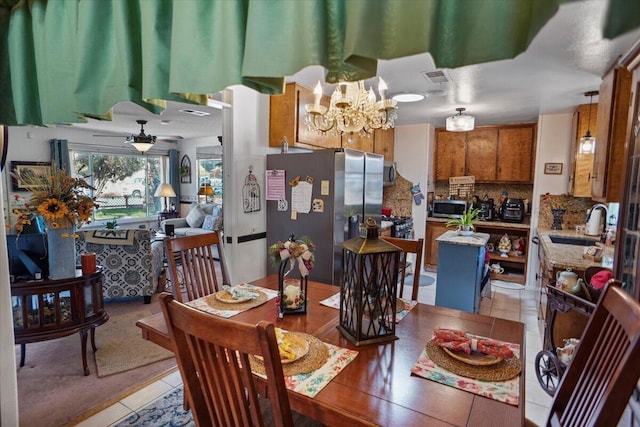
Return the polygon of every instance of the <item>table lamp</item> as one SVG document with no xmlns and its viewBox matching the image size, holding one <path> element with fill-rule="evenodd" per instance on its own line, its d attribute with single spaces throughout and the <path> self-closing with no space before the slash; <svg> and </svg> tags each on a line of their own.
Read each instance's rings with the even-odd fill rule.
<svg viewBox="0 0 640 427">
<path fill-rule="evenodd" d="M 215 193 L 210 183 L 202 183 L 200 187 L 198 193 L 198 195 L 204 195 L 205 197 L 205 203 L 208 203 L 208 197 L 211 196 L 215 195 Z"/>
<path fill-rule="evenodd" d="M 164 183 L 159 186 L 158 187 L 155 192 L 154 197 L 163 197 L 164 199 L 164 212 L 168 212 L 167 202 L 167 198 L 172 197 L 176 197 L 176 193 L 170 183 Z"/>
</svg>

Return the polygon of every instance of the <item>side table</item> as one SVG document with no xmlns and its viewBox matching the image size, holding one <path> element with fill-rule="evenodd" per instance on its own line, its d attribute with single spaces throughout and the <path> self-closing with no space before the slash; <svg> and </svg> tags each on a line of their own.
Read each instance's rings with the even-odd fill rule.
<svg viewBox="0 0 640 427">
<path fill-rule="evenodd" d="M 161 224 L 161 222 L 166 219 L 180 218 L 180 213 L 177 211 L 162 211 L 158 212 L 158 227 L 160 230 Z"/>
<path fill-rule="evenodd" d="M 15 343 L 21 345 L 20 366 L 24 366 L 26 349 L 26 343 L 36 342 L 63 337 L 79 332 L 81 340 L 82 359 L 84 375 L 89 375 L 86 354 L 87 334 L 88 330 L 91 337 L 91 343 L 94 353 L 97 349 L 95 342 L 95 327 L 99 326 L 108 321 L 109 317 L 104 309 L 102 287 L 102 273 L 100 267 L 97 272 L 83 276 L 80 269 L 76 269 L 76 277 L 54 280 L 37 280 L 11 283 L 11 290 Z"/>
</svg>

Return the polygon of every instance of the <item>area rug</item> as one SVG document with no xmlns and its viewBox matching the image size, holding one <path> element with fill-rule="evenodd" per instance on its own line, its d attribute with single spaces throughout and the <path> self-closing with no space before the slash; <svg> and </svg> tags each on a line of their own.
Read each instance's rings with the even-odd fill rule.
<svg viewBox="0 0 640 427">
<path fill-rule="evenodd" d="M 419 287 L 423 287 L 430 286 L 434 284 L 435 284 L 435 278 L 431 276 L 425 274 L 421 274 L 420 276 L 419 283 Z M 410 275 L 405 277 L 404 285 L 408 286 L 412 286 L 414 278 L 413 274 Z"/>
<path fill-rule="evenodd" d="M 96 355 L 96 361 L 98 377 L 103 377 L 132 369 L 175 356 L 173 353 L 152 342 L 143 339 L 140 330 L 135 324 L 137 320 L 152 315 L 148 310 L 142 310 L 113 317 L 96 331 L 96 344 L 98 348 Z"/>
<path fill-rule="evenodd" d="M 176 367 L 175 358 L 164 359 L 144 366 L 101 378 L 97 376 L 94 354 L 89 343 L 87 347 L 87 358 L 90 375 L 83 374 L 79 334 L 74 334 L 63 338 L 27 344 L 25 366 L 17 368 L 18 403 L 19 407 L 20 426 L 28 427 L 40 425 L 61 426 L 73 425 L 117 402 L 132 393 L 161 378 Z M 155 294 L 151 304 L 143 305 L 142 300 L 111 302 L 104 304 L 111 320 L 96 329 L 96 341 L 99 353 L 102 348 L 102 329 L 121 315 L 142 310 L 153 313 L 161 311 Z M 20 357 L 20 345 L 15 347 L 16 365 Z M 141 335 L 138 329 L 132 339 Z"/>
</svg>

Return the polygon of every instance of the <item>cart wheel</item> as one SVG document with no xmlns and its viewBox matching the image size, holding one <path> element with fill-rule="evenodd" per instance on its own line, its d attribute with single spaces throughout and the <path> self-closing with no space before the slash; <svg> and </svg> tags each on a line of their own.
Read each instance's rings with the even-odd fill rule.
<svg viewBox="0 0 640 427">
<path fill-rule="evenodd" d="M 563 371 L 563 369 L 559 361 L 554 353 L 550 351 L 545 350 L 537 353 L 535 360 L 536 374 L 539 384 L 550 396 L 554 396 L 560 381 Z"/>
</svg>

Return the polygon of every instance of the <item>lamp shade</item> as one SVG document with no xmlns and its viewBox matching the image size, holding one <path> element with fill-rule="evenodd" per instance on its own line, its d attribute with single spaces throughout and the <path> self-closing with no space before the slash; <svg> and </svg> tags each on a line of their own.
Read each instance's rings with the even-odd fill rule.
<svg viewBox="0 0 640 427">
<path fill-rule="evenodd" d="M 207 183 L 203 183 L 200 187 L 197 195 L 213 196 L 215 193 L 211 184 Z"/>
<path fill-rule="evenodd" d="M 138 151 L 143 153 L 146 152 L 152 148 L 153 144 L 154 143 L 148 142 L 132 142 L 131 145 L 133 145 Z"/>
<path fill-rule="evenodd" d="M 163 183 L 157 188 L 154 194 L 154 197 L 176 197 L 176 194 L 171 184 L 167 183 Z"/>
<path fill-rule="evenodd" d="M 474 117 L 463 113 L 466 108 L 457 108 L 458 114 L 446 118 L 446 130 L 454 132 L 461 132 L 470 131 L 474 129 L 475 119 Z"/>
</svg>

